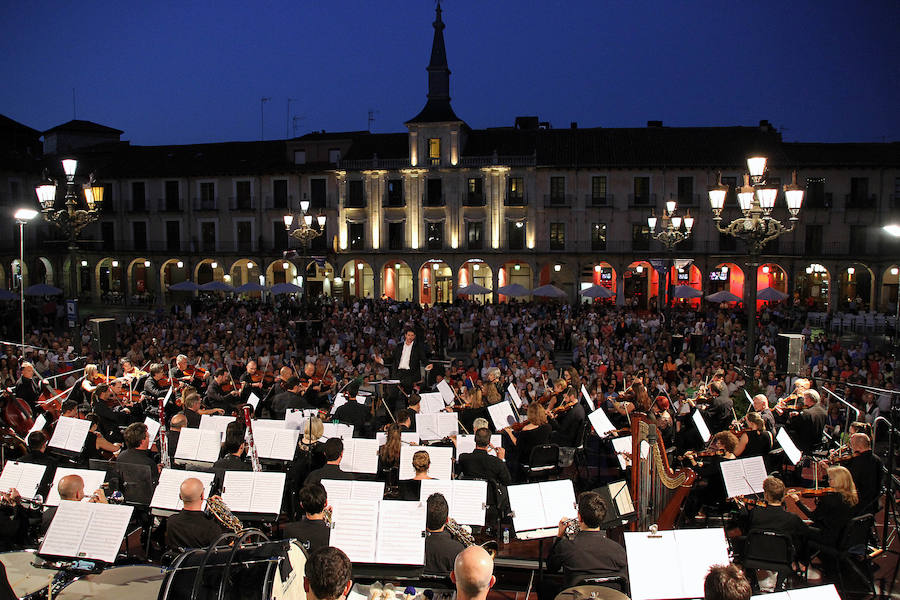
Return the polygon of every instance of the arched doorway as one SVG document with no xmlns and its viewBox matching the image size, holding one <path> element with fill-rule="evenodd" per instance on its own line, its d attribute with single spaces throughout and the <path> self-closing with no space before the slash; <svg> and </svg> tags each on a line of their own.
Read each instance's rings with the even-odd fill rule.
<svg viewBox="0 0 900 600">
<path fill-rule="evenodd" d="M 699 308 L 702 295 L 695 298 L 674 298 L 672 289 L 676 286 L 684 286 L 692 288 L 702 293 L 702 274 L 699 268 L 695 264 L 690 264 L 682 267 L 672 266 L 670 273 L 670 287 L 669 289 L 670 301 L 674 306 L 683 306 L 688 305 L 695 309 Z"/>
<path fill-rule="evenodd" d="M 299 285 L 297 282 L 297 267 L 292 262 L 285 260 L 276 260 L 269 264 L 266 270 L 266 285 L 271 286 L 280 283 L 293 283 Z"/>
<path fill-rule="evenodd" d="M 164 262 L 160 267 L 160 280 L 162 284 L 162 289 L 167 290 L 169 286 L 188 280 L 189 270 L 181 259 L 173 258 Z"/>
<path fill-rule="evenodd" d="M 854 263 L 838 273 L 839 277 L 838 288 L 839 292 L 838 305 L 838 310 L 868 311 L 873 305 L 872 301 L 874 293 L 874 274 L 864 263 Z"/>
<path fill-rule="evenodd" d="M 734 263 L 719 263 L 709 274 L 709 279 L 710 283 L 707 296 L 720 291 L 727 291 L 733 294 L 739 298 L 743 298 L 744 290 L 744 273 L 741 267 Z"/>
<path fill-rule="evenodd" d="M 480 259 L 469 259 L 459 268 L 457 290 L 472 284 L 476 284 L 484 287 L 493 290 L 493 274 L 489 265 Z M 492 298 L 492 294 L 482 294 L 480 295 L 468 296 L 460 295 L 459 298 L 469 299 L 484 303 L 490 302 Z"/>
<path fill-rule="evenodd" d="M 304 287 L 310 298 L 322 296 L 332 296 L 333 292 L 333 282 L 335 274 L 333 266 L 327 260 L 320 263 L 315 260 L 311 260 L 305 265 L 304 282 Z"/>
<path fill-rule="evenodd" d="M 383 296 L 400 302 L 411 302 L 413 297 L 413 277 L 412 270 L 406 262 L 401 260 L 392 260 L 387 262 L 383 269 Z"/>
<path fill-rule="evenodd" d="M 51 261 L 45 257 L 38 257 L 34 279 L 34 283 L 46 283 L 44 284 L 54 285 L 54 273 Z"/>
<path fill-rule="evenodd" d="M 419 300 L 422 305 L 429 306 L 439 303 L 452 303 L 454 291 L 452 273 L 448 264 L 439 259 L 432 259 L 425 262 L 419 270 Z"/>
<path fill-rule="evenodd" d="M 898 299 L 898 291 L 900 291 L 900 265 L 895 264 L 885 269 L 882 279 L 882 284 L 879 310 L 888 314 L 897 315 Z"/>
<path fill-rule="evenodd" d="M 235 288 L 250 282 L 259 283 L 260 265 L 255 261 L 248 259 L 240 259 L 230 266 L 229 273 L 231 281 L 227 282 Z M 260 292 L 254 292 L 255 295 Z"/>
<path fill-rule="evenodd" d="M 617 274 L 613 266 L 607 262 L 599 262 L 592 265 L 587 265 L 583 267 L 579 282 L 579 292 L 595 285 L 603 287 L 610 291 L 613 294 L 608 298 L 600 298 L 594 299 L 579 295 L 580 302 L 590 303 L 595 301 L 613 303 L 615 302 L 616 287 Z"/>
<path fill-rule="evenodd" d="M 95 267 L 95 275 L 96 287 L 100 294 L 102 300 L 109 302 L 118 302 L 123 299 L 124 289 L 124 276 L 125 266 L 117 259 L 108 257 L 100 260 Z"/>
<path fill-rule="evenodd" d="M 361 260 L 352 260 L 345 263 L 341 271 L 341 276 L 334 281 L 336 289 L 335 293 L 342 296 L 345 300 L 351 298 L 374 298 L 374 270 L 369 264 Z"/>
<path fill-rule="evenodd" d="M 148 299 L 151 289 L 150 280 L 152 263 L 149 258 L 136 258 L 130 262 L 127 268 L 126 273 L 128 284 L 128 293 L 129 297 L 134 298 L 140 301 Z"/>
<path fill-rule="evenodd" d="M 809 310 L 830 312 L 829 298 L 831 283 L 831 277 L 829 272 L 823 265 L 816 263 L 808 264 L 797 276 L 796 291 L 802 305 Z"/>
<path fill-rule="evenodd" d="M 215 281 L 223 282 L 225 273 L 223 265 L 215 259 L 208 258 L 200 261 L 194 266 L 194 282 L 198 285 L 203 285 Z"/>
<path fill-rule="evenodd" d="M 531 267 L 528 263 L 514 261 L 510 261 L 503 264 L 500 268 L 498 274 L 498 288 L 510 285 L 517 284 L 528 290 L 532 289 L 533 279 L 533 273 Z M 498 302 L 508 302 L 511 298 L 501 294 L 498 297 Z"/>
<path fill-rule="evenodd" d="M 630 304 L 632 308 L 636 308 L 641 310 L 656 309 L 655 303 L 658 293 L 658 284 L 659 278 L 658 274 L 647 261 L 635 261 L 626 268 L 623 276 L 626 307 Z"/>
</svg>

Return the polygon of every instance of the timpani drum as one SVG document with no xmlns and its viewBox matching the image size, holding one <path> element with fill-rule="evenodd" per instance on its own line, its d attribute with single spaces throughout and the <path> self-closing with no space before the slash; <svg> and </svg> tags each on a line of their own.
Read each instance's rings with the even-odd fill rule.
<svg viewBox="0 0 900 600">
<path fill-rule="evenodd" d="M 89 599 L 104 600 L 157 600 L 165 572 L 160 566 L 144 565 L 133 565 L 108 568 L 101 573 L 88 575 L 71 583 L 58 593 L 56 597 L 60 600 L 85 600 Z"/>
<path fill-rule="evenodd" d="M 19 551 L 13 552 L 0 553 L 0 561 L 4 565 L 9 583 L 17 597 L 22 597 L 48 587 L 57 571 L 53 569 L 38 568 L 32 565 L 37 556 L 34 551 Z"/>
</svg>

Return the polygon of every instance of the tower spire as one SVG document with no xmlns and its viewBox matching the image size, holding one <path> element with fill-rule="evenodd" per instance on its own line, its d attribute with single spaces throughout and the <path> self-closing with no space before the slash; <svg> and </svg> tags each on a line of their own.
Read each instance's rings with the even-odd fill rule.
<svg viewBox="0 0 900 600">
<path fill-rule="evenodd" d="M 434 31 L 430 60 L 426 70 L 428 74 L 428 85 L 426 105 L 419 114 L 406 123 L 427 122 L 451 122 L 460 121 L 453 111 L 450 105 L 450 71 L 447 58 L 443 32 L 445 25 L 442 19 L 441 3 L 436 1 L 435 18 L 432 24 Z"/>
</svg>

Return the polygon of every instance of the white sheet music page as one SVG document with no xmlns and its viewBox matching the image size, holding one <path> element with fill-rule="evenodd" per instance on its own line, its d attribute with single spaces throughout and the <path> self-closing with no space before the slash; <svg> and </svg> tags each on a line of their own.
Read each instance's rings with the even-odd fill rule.
<svg viewBox="0 0 900 600">
<path fill-rule="evenodd" d="M 475 439 L 475 435 L 458 435 L 456 447 L 457 449 L 457 458 L 462 454 L 470 453 L 474 451 L 476 447 Z M 493 434 L 490 439 L 494 450 L 489 451 L 489 454 L 497 456 L 497 449 L 502 448 L 502 437 L 498 434 Z"/>
<path fill-rule="evenodd" d="M 704 443 L 708 442 L 711 436 L 710 431 L 700 411 L 696 410 L 692 415 L 692 419 L 696 426 L 704 442 Z"/>
<path fill-rule="evenodd" d="M 782 427 L 777 433 L 776 438 L 780 446 L 784 449 L 785 453 L 794 465 L 795 465 L 801 460 L 802 454 L 788 434 L 786 430 Z"/>
<path fill-rule="evenodd" d="M 581 393 L 591 412 L 594 412 L 597 408 L 594 403 L 590 396 L 587 389 L 583 383 L 581 386 Z"/>
<path fill-rule="evenodd" d="M 457 415 L 455 412 L 443 412 L 437 414 L 437 432 L 441 439 L 450 436 L 458 435 L 459 429 L 459 423 Z"/>
<path fill-rule="evenodd" d="M 151 443 L 155 440 L 160 429 L 160 423 L 157 421 L 149 417 L 145 417 L 144 423 L 148 429 L 148 433 Z"/>
<path fill-rule="evenodd" d="M 421 440 L 426 441 L 440 440 L 443 437 L 438 433 L 439 426 L 437 414 L 425 414 L 417 413 L 415 416 L 417 432 Z"/>
<path fill-rule="evenodd" d="M 441 395 L 444 403 L 447 407 L 455 403 L 455 395 L 452 389 L 446 379 L 442 379 L 436 386 L 438 391 Z"/>
<path fill-rule="evenodd" d="M 631 463 L 631 459 L 628 455 L 632 454 L 632 435 L 619 437 L 613 438 L 612 437 L 611 442 L 622 470 L 625 470 Z"/>
<path fill-rule="evenodd" d="M 214 463 L 219 457 L 221 449 L 221 440 L 218 432 L 211 430 L 202 431 L 198 430 L 199 434 L 199 442 L 197 447 L 195 460 L 202 462 L 207 462 Z M 179 438 L 186 431 L 189 429 L 182 428 Z"/>
<path fill-rule="evenodd" d="M 495 429 L 498 431 L 517 422 L 511 406 L 508 402 L 500 402 L 496 404 L 488 406 L 488 411 Z"/>
<path fill-rule="evenodd" d="M 545 526 L 545 518 L 543 505 L 540 499 L 540 488 L 538 483 L 511 485 L 507 488 L 510 505 L 513 512 L 513 522 L 516 532 L 539 529 Z"/>
<path fill-rule="evenodd" d="M 270 453 L 263 457 L 280 460 L 290 461 L 294 458 L 300 434 L 299 430 L 272 430 L 276 432 L 272 444 Z"/>
<path fill-rule="evenodd" d="M 520 410 L 523 404 L 523 401 L 514 385 L 510 383 L 507 388 L 507 391 L 512 399 L 517 409 L 518 407 Z"/>
<path fill-rule="evenodd" d="M 22 497 L 31 499 L 35 496 L 46 471 L 47 466 L 34 464 L 11 461 L 8 461 L 0 474 L 0 491 L 7 492 L 14 488 L 17 490 Z"/>
<path fill-rule="evenodd" d="M 344 441 L 344 455 L 340 465 L 341 470 L 347 472 L 353 472 L 373 474 L 377 472 L 378 460 L 378 444 L 376 439 L 353 438 Z"/>
<path fill-rule="evenodd" d="M 350 499 L 355 500 L 369 500 L 378 501 L 383 500 L 385 483 L 377 481 L 367 481 L 357 480 L 352 482 L 350 495 Z"/>
<path fill-rule="evenodd" d="M 720 465 L 727 493 L 728 498 L 745 495 L 749 495 L 763 492 L 763 482 L 767 476 L 764 460 L 760 455 L 751 458 L 720 461 Z"/>
<path fill-rule="evenodd" d="M 34 420 L 34 424 L 28 432 L 29 434 L 35 431 L 42 431 L 46 425 L 46 418 L 43 412 Z"/>
<path fill-rule="evenodd" d="M 199 446 L 201 437 L 199 429 L 182 428 L 179 434 L 175 457 L 176 459 L 195 460 L 197 455 L 197 450 Z"/>
<path fill-rule="evenodd" d="M 274 442 L 276 434 L 276 430 L 263 428 L 258 430 L 254 423 L 254 429 L 253 433 L 254 441 L 259 458 L 268 458 L 272 452 L 272 446 Z M 249 429 L 245 435 L 245 440 L 249 445 Z"/>
<path fill-rule="evenodd" d="M 435 493 L 440 493 L 445 498 L 452 513 L 453 487 L 454 481 L 450 480 L 422 480 L 421 482 L 419 502 L 423 505 L 426 504 L 428 497 Z"/>
<path fill-rule="evenodd" d="M 588 418 L 591 424 L 598 435 L 599 436 L 604 436 L 608 433 L 617 429 L 611 422 L 608 416 L 602 408 L 599 408 L 589 414 Z"/>
<path fill-rule="evenodd" d="M 401 432 L 401 442 L 408 444 L 418 444 L 420 440 L 417 432 Z M 379 446 L 385 445 L 387 438 L 386 432 L 376 432 L 376 438 Z"/>
<path fill-rule="evenodd" d="M 375 562 L 376 551 L 377 529 L 380 502 L 372 501 L 336 500 L 331 502 L 333 527 L 331 531 L 329 541 L 330 545 L 341 549 L 352 562 Z"/>
<path fill-rule="evenodd" d="M 786 596 L 789 600 L 841 600 L 840 596 L 835 588 L 834 584 L 820 586 L 794 589 L 785 592 Z M 775 594 L 769 594 L 765 597 L 773 597 Z"/>
<path fill-rule="evenodd" d="M 252 392 L 248 396 L 247 402 L 252 407 L 254 412 L 256 411 L 260 400 L 259 396 Z"/>
<path fill-rule="evenodd" d="M 626 531 L 624 535 L 632 600 L 659 600 L 678 599 L 688 597 L 683 592 L 680 557 L 674 531 L 659 531 L 657 537 L 650 538 L 647 532 L 632 532 Z M 698 597 L 704 596 L 702 592 Z"/>
<path fill-rule="evenodd" d="M 122 543 L 134 508 L 129 506 L 94 503 L 89 505 L 93 513 L 87 527 L 80 547 L 79 556 L 101 560 L 110 563 L 114 562 Z"/>
<path fill-rule="evenodd" d="M 341 500 L 350 500 L 351 498 L 353 480 L 340 480 L 322 479 L 321 482 L 326 491 L 328 504 L 332 504 L 334 501 Z"/>
<path fill-rule="evenodd" d="M 339 438 L 345 441 L 352 438 L 354 426 L 352 425 L 329 423 L 323 423 L 323 436 L 319 439 L 322 441 L 326 441 L 331 438 Z"/>
<path fill-rule="evenodd" d="M 487 497 L 487 481 L 453 480 L 452 496 L 452 502 L 450 506 L 450 517 L 462 524 L 484 526 L 486 510 L 485 505 Z"/>
<path fill-rule="evenodd" d="M 439 392 L 424 392 L 420 394 L 420 414 L 433 414 L 440 413 L 446 406 L 444 402 L 442 394 Z"/>
<path fill-rule="evenodd" d="M 201 510 L 205 510 L 206 500 L 209 494 L 215 474 L 205 472 L 164 468 L 161 472 L 158 484 L 155 489 L 150 503 L 150 507 L 166 510 L 176 510 L 180 511 L 183 507 L 183 503 L 180 498 L 180 486 L 187 478 L 195 478 L 203 482 L 204 492 L 204 500 Z"/>
<path fill-rule="evenodd" d="M 253 419 L 252 424 L 254 432 L 255 433 L 259 430 L 267 429 L 284 430 L 290 429 L 287 422 L 285 420 L 269 419 Z"/>
<path fill-rule="evenodd" d="M 728 546 L 723 528 L 716 529 L 690 529 L 678 530 L 674 532 L 677 545 L 680 565 L 682 588 L 685 598 L 702 598 L 704 594 L 703 585 L 706 576 L 711 566 L 729 564 Z"/>
<path fill-rule="evenodd" d="M 248 513 L 253 511 L 250 510 L 254 486 L 253 471 L 225 471 L 223 489 L 221 496 L 224 503 L 229 507 L 232 512 L 239 512 Z"/>
<path fill-rule="evenodd" d="M 220 441 L 223 441 L 228 424 L 235 421 L 234 417 L 222 415 L 211 415 L 205 414 L 201 416 L 201 421 L 199 427 L 200 430 L 214 430 L 219 432 Z"/>
<path fill-rule="evenodd" d="M 611 497 L 615 503 L 619 515 L 627 515 L 633 513 L 635 509 L 630 492 L 627 485 L 627 481 L 611 482 L 608 487 L 610 492 Z"/>
<path fill-rule="evenodd" d="M 415 452 L 420 451 L 426 451 L 429 455 L 431 464 L 428 472 L 429 476 L 438 479 L 450 480 L 452 476 L 453 448 L 437 446 L 409 446 L 403 445 L 401 449 L 399 479 L 403 480 L 415 478 L 415 474 L 412 464 L 412 458 Z"/>
<path fill-rule="evenodd" d="M 380 563 L 395 564 L 424 565 L 424 556 L 425 540 L 424 536 L 426 511 L 418 502 L 387 500 L 381 502 L 379 509 L 377 535 L 379 542 L 376 552 L 376 562 Z"/>
<path fill-rule="evenodd" d="M 73 501 L 63 501 L 56 512 L 38 553 L 53 556 L 77 556 L 79 551 L 86 527 L 91 515 L 90 504 Z"/>
<path fill-rule="evenodd" d="M 544 527 L 556 527 L 562 518 L 577 518 L 576 502 L 572 480 L 565 479 L 561 480 L 541 482 L 539 486 L 544 513 Z"/>
<path fill-rule="evenodd" d="M 276 515 L 280 513 L 286 478 L 285 472 L 251 472 L 253 479 L 253 489 L 249 512 L 253 513 L 272 514 Z"/>
<path fill-rule="evenodd" d="M 97 470 L 80 469 L 64 467 L 57 467 L 54 476 L 51 488 L 45 503 L 46 506 L 55 506 L 59 505 L 61 500 L 58 491 L 58 483 L 64 477 L 70 475 L 77 475 L 82 478 L 84 485 L 84 492 L 85 496 L 90 497 L 104 482 L 106 478 L 106 472 Z"/>
<path fill-rule="evenodd" d="M 54 433 L 48 445 L 52 447 L 74 452 L 81 452 L 84 446 L 85 439 L 89 431 L 91 425 L 91 421 L 67 417 L 59 417 Z"/>
</svg>

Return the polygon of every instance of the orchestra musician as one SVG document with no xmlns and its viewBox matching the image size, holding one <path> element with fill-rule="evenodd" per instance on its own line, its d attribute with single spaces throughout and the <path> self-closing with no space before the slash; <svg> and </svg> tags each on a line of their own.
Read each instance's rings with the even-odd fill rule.
<svg viewBox="0 0 900 600">
<path fill-rule="evenodd" d="M 487 383 L 483 385 L 482 400 L 488 405 L 496 404 L 502 401 L 504 396 L 504 392 L 501 387 L 501 370 L 497 367 L 491 367 L 487 373 Z"/>
<path fill-rule="evenodd" d="M 202 406 L 201 398 L 195 389 L 189 386 L 185 386 L 182 391 L 182 397 L 183 413 L 187 419 L 187 428 L 199 428 L 201 420 L 203 414 L 223 415 L 226 412 L 221 408 L 206 408 Z"/>
<path fill-rule="evenodd" d="M 129 464 L 146 465 L 150 467 L 150 475 L 154 486 L 158 480 L 158 476 L 162 466 L 156 462 L 150 454 L 149 449 L 151 442 L 147 426 L 142 422 L 137 423 L 133 423 L 127 427 L 124 433 L 124 437 L 126 449 L 119 453 L 116 462 L 119 464 Z"/>
<path fill-rule="evenodd" d="M 697 473 L 698 477 L 689 494 L 684 507 L 684 516 L 688 519 L 693 519 L 703 507 L 717 508 L 722 506 L 728 497 L 719 465 L 722 461 L 735 459 L 734 452 L 738 443 L 737 437 L 729 431 L 721 431 L 712 436 L 709 450 L 696 453 L 689 450 L 684 457 L 690 462 L 691 466 Z"/>
<path fill-rule="evenodd" d="M 354 397 L 348 397 L 346 403 L 336 409 L 333 416 L 336 421 L 354 426 L 354 437 L 367 437 L 368 430 L 370 411 L 365 405 L 360 403 Z"/>
<path fill-rule="evenodd" d="M 460 473 L 468 478 L 483 479 L 505 487 L 511 483 L 511 477 L 507 465 L 504 461 L 506 451 L 502 448 L 496 449 L 500 457 L 489 453 L 494 449 L 491 443 L 491 433 L 487 426 L 475 429 L 475 449 L 470 453 L 459 454 L 457 465 Z"/>
<path fill-rule="evenodd" d="M 401 500 L 413 501 L 419 499 L 421 494 L 421 481 L 435 479 L 427 474 L 431 463 L 429 454 L 425 451 L 418 451 L 413 454 L 411 460 L 412 466 L 415 474 L 413 479 L 409 480 L 403 480 L 399 482 Z"/>
<path fill-rule="evenodd" d="M 548 421 L 544 407 L 540 402 L 535 402 L 528 405 L 526 412 L 527 420 L 522 429 L 514 433 L 511 427 L 507 427 L 502 430 L 506 435 L 515 452 L 515 460 L 511 461 L 514 465 L 528 465 L 533 448 L 549 442 L 552 428 Z"/>
<path fill-rule="evenodd" d="M 114 443 L 109 441 L 103 434 L 100 425 L 100 419 L 94 412 L 86 414 L 85 419 L 91 421 L 91 425 L 89 431 L 91 435 L 85 440 L 84 457 L 86 461 L 93 459 L 101 459 L 105 460 L 117 455 L 121 451 L 122 443 Z"/>
<path fill-rule="evenodd" d="M 705 409 L 701 408 L 710 431 L 710 432 L 715 433 L 728 430 L 734 418 L 733 407 L 733 402 L 728 393 L 728 388 L 724 380 L 715 380 L 709 383 L 709 387 L 711 394 L 708 404 Z"/>
<path fill-rule="evenodd" d="M 581 493 L 578 498 L 578 514 L 577 518 L 579 530 L 574 539 L 570 540 L 566 537 L 567 519 L 562 519 L 559 524 L 557 535 L 547 560 L 547 571 L 553 573 L 562 570 L 565 576 L 564 587 L 576 586 L 585 577 L 623 577 L 627 580 L 627 561 L 625 549 L 619 544 L 608 538 L 601 532 L 600 528 L 606 518 L 608 509 L 600 494 L 590 491 Z M 541 598 L 553 598 L 554 594 L 543 588 Z"/>
<path fill-rule="evenodd" d="M 328 400 L 328 396 L 320 377 L 315 377 L 316 367 L 314 362 L 306 362 L 299 377 L 300 384 L 304 402 L 312 408 L 324 408 L 327 404 Z"/>
<path fill-rule="evenodd" d="M 131 359 L 127 357 L 120 359 L 120 364 L 121 372 L 119 376 L 130 379 L 136 379 L 148 374 L 145 372 L 138 368 L 133 364 Z"/>
<path fill-rule="evenodd" d="M 408 326 L 404 331 L 403 343 L 398 345 L 393 353 L 392 372 L 394 378 L 399 380 L 400 386 L 408 396 L 412 392 L 414 387 L 421 379 L 421 366 L 427 362 L 427 356 L 422 342 L 417 342 L 415 330 Z M 375 361 L 380 364 L 384 364 L 382 357 L 376 355 Z M 425 367 L 425 371 L 430 371 L 434 366 L 429 362 Z"/>
<path fill-rule="evenodd" d="M 586 419 L 586 412 L 581 404 L 575 387 L 569 386 L 564 393 L 562 401 L 559 405 L 551 407 L 550 411 L 552 432 L 550 438 L 551 443 L 566 447 L 577 447 L 581 445 L 581 441 L 584 434 L 584 426 Z M 561 411 L 556 413 L 553 411 Z"/>
<path fill-rule="evenodd" d="M 704 593 L 703 600 L 751 600 L 753 590 L 750 583 L 739 566 L 733 564 L 727 565 L 713 565 L 704 579 Z"/>
<path fill-rule="evenodd" d="M 265 385 L 263 374 L 259 371 L 257 362 L 252 360 L 247 363 L 246 370 L 240 377 L 239 382 L 241 387 L 240 391 L 241 403 L 247 403 L 250 395 L 254 394 L 262 400 L 264 396 L 263 392 Z"/>
<path fill-rule="evenodd" d="M 439 493 L 433 493 L 426 500 L 426 527 L 424 573 L 432 575 L 448 576 L 453 569 L 455 558 L 465 547 L 462 543 L 450 535 L 446 528 L 449 517 L 449 506 L 444 496 Z"/>
<path fill-rule="evenodd" d="M 822 405 L 819 394 L 816 390 L 808 389 L 802 392 L 801 399 L 803 403 L 803 409 L 797 414 L 789 414 L 788 428 L 797 448 L 804 453 L 809 453 L 821 442 L 827 417 L 827 411 Z"/>
<path fill-rule="evenodd" d="M 377 478 L 395 485 L 398 480 L 400 463 L 400 458 L 402 442 L 401 429 L 396 423 L 392 423 L 387 428 L 385 443 L 378 450 L 378 463 Z"/>
<path fill-rule="evenodd" d="M 756 412 L 752 412 L 747 414 L 745 418 L 746 424 L 746 429 L 742 430 L 738 439 L 738 444 L 734 452 L 735 456 L 746 458 L 756 456 L 766 456 L 773 446 L 774 441 L 773 434 L 767 430 L 761 413 Z"/>
<path fill-rule="evenodd" d="M 166 432 L 167 438 L 167 446 L 170 459 L 170 463 L 174 463 L 174 458 L 180 435 L 181 429 L 187 427 L 187 416 L 183 413 L 177 413 L 172 417 Z"/>
<path fill-rule="evenodd" d="M 284 526 L 283 535 L 285 539 L 291 538 L 296 539 L 310 554 L 321 548 L 329 546 L 331 529 L 325 521 L 324 515 L 327 504 L 327 490 L 319 483 L 311 483 L 302 487 L 297 495 L 304 515 L 301 520 L 288 523 Z"/>
<path fill-rule="evenodd" d="M 787 419 L 790 409 L 800 402 L 805 392 L 811 388 L 811 383 L 809 379 L 803 378 L 799 378 L 794 381 L 794 388 L 793 392 L 784 398 L 780 398 L 773 409 L 773 413 L 778 421 L 783 422 Z"/>
<path fill-rule="evenodd" d="M 222 457 L 217 460 L 213 465 L 213 470 L 220 482 L 223 479 L 225 471 L 252 471 L 252 466 L 246 461 L 243 458 L 247 449 L 244 434 L 244 425 L 235 421 L 228 424 L 226 429 L 224 441 L 222 447 Z"/>
<path fill-rule="evenodd" d="M 881 485 L 883 468 L 881 459 L 873 453 L 870 437 L 865 433 L 853 433 L 849 442 L 852 453 L 851 457 L 841 464 L 850 472 L 858 493 L 858 503 L 856 513 L 861 514 L 872 512 L 877 512 L 879 499 L 881 494 Z"/>
<path fill-rule="evenodd" d="M 98 428 L 103 437 L 114 443 L 120 443 L 124 441 L 120 428 L 129 425 L 132 421 L 132 416 L 129 409 L 121 406 L 111 407 L 109 403 L 114 402 L 109 385 L 105 384 L 99 384 L 94 389 L 92 396 L 91 411 L 97 418 Z"/>
<path fill-rule="evenodd" d="M 166 377 L 163 365 L 155 363 L 149 367 L 149 378 L 145 381 L 142 394 L 152 399 L 153 405 L 158 404 L 159 398 L 163 398 L 169 393 L 171 386 L 171 382 L 165 382 Z"/>
<path fill-rule="evenodd" d="M 53 395 L 53 391 L 49 386 L 49 381 L 35 377 L 35 369 L 31 362 L 24 361 L 21 365 L 21 374 L 16 382 L 14 391 L 15 397 L 23 399 L 30 407 L 34 416 L 36 416 L 45 410 L 39 406 L 37 401 L 43 393 L 48 393 Z"/>
<path fill-rule="evenodd" d="M 304 586 L 307 600 L 346 600 L 353 585 L 352 576 L 352 565 L 346 554 L 338 548 L 328 546 L 312 553 L 306 563 L 304 571 Z"/>
<path fill-rule="evenodd" d="M 187 356 L 183 354 L 179 354 L 176 358 L 175 365 L 169 370 L 169 376 L 171 381 L 189 385 L 199 390 L 209 378 L 211 374 L 207 371 L 203 371 L 201 376 L 200 372 L 189 365 Z"/>
<path fill-rule="evenodd" d="M 84 489 L 84 482 L 81 476 L 74 474 L 63 476 L 58 483 L 57 488 L 60 499 L 81 502 L 85 496 Z M 57 510 L 58 506 L 50 506 L 43 512 L 41 520 L 41 530 L 42 534 L 46 532 L 52 522 Z M 98 488 L 90 497 L 89 502 L 107 504 L 108 501 L 102 488 Z"/>
<path fill-rule="evenodd" d="M 13 488 L 3 492 L 3 498 L 0 504 L 0 552 L 6 552 L 13 549 L 19 549 L 27 543 L 29 523 L 29 515 L 21 503 L 21 496 L 17 489 Z"/>
<path fill-rule="evenodd" d="M 298 378 L 292 376 L 283 383 L 284 391 L 280 392 L 271 399 L 271 411 L 275 419 L 284 419 L 286 414 L 287 409 L 310 409 L 315 408 L 306 402 L 304 396 L 301 396 L 301 385 Z"/>
<path fill-rule="evenodd" d="M 239 393 L 233 389 L 226 392 L 223 387 L 227 385 L 231 386 L 230 376 L 225 368 L 221 368 L 216 369 L 213 380 L 209 383 L 205 397 L 206 403 L 210 408 L 221 409 L 224 414 L 234 414 L 240 401 Z"/>
<path fill-rule="evenodd" d="M 325 465 L 310 472 L 305 479 L 304 485 L 315 483 L 321 483 L 321 479 L 327 479 L 350 480 L 354 479 L 354 474 L 349 472 L 341 471 L 340 465 L 343 455 L 343 441 L 339 438 L 330 438 L 325 442 L 323 450 L 326 461 Z"/>
<path fill-rule="evenodd" d="M 179 497 L 183 503 L 182 511 L 167 518 L 165 539 L 167 548 L 177 551 L 187 548 L 205 548 L 216 541 L 224 531 L 221 525 L 211 516 L 206 514 L 202 509 L 205 496 L 203 484 L 199 479 L 191 477 L 184 480 L 180 486 Z"/>
</svg>

